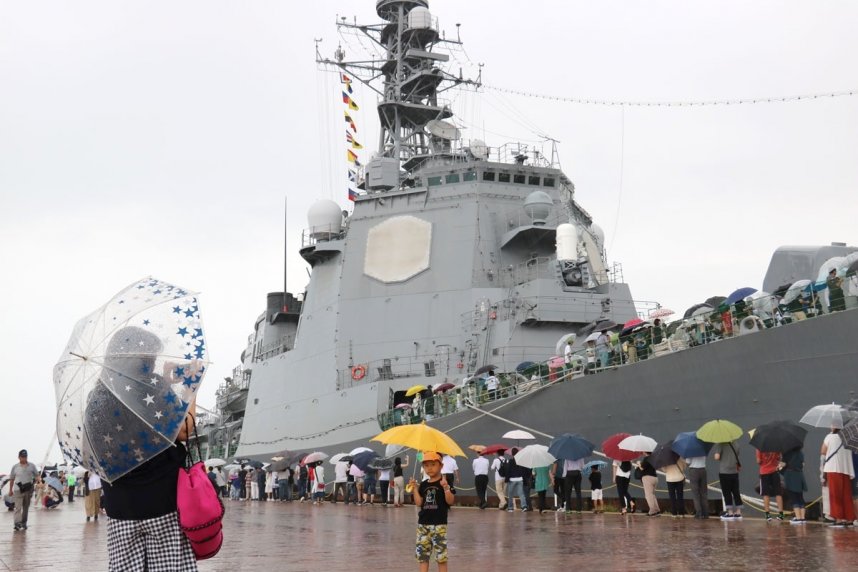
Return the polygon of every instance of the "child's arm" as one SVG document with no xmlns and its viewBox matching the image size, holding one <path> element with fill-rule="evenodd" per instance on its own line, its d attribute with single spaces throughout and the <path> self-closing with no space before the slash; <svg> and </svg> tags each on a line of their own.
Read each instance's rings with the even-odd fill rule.
<svg viewBox="0 0 858 572">
<path fill-rule="evenodd" d="M 419 488 L 418 484 L 414 478 L 409 479 L 409 486 L 411 487 L 412 493 L 414 500 L 415 506 L 422 506 L 423 500 L 419 492 Z"/>
<path fill-rule="evenodd" d="M 449 507 L 455 504 L 455 496 L 451 488 L 443 476 L 440 483 L 444 491 L 445 500 Z"/>
</svg>

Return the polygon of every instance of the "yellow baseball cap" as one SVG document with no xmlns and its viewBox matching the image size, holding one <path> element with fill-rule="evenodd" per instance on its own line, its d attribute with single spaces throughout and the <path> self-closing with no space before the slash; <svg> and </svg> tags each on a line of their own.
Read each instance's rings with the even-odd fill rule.
<svg viewBox="0 0 858 572">
<path fill-rule="evenodd" d="M 432 452 L 426 451 L 428 452 L 423 452 L 423 457 L 422 462 L 432 461 L 436 461 L 441 462 L 441 457 L 437 452 Z"/>
</svg>

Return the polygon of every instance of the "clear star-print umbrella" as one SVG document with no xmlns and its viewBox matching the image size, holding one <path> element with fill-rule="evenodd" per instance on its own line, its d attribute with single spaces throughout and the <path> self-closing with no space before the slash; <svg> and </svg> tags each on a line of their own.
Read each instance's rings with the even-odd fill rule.
<svg viewBox="0 0 858 572">
<path fill-rule="evenodd" d="M 112 482 L 173 445 L 192 399 L 201 382 L 207 366 L 207 349 L 196 295 L 186 289 L 152 278 L 145 278 L 123 289 L 104 305 L 78 322 L 67 345 L 54 369 L 54 379 L 57 407 L 57 434 L 60 446 L 67 461 L 93 470 L 108 482 Z"/>
</svg>

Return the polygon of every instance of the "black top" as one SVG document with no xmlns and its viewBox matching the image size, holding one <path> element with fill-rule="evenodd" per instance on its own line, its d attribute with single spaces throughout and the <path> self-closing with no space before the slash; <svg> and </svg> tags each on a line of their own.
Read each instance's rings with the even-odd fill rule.
<svg viewBox="0 0 858 572">
<path fill-rule="evenodd" d="M 125 475 L 112 484 L 104 483 L 104 506 L 108 517 L 121 520 L 141 520 L 159 517 L 177 511 L 177 488 L 178 472 L 185 462 L 186 450 L 183 444 L 177 443 Z"/>
<path fill-rule="evenodd" d="M 602 478 L 601 472 L 597 470 L 592 470 L 589 476 L 590 486 L 591 484 L 591 490 L 598 490 L 602 489 L 601 476 Z"/>
<path fill-rule="evenodd" d="M 653 466 L 649 461 L 649 456 L 642 461 L 641 466 L 642 476 L 648 476 L 657 477 L 657 474 L 656 470 Z"/>
<path fill-rule="evenodd" d="M 445 492 L 439 480 L 434 482 L 426 481 L 421 482 L 419 486 L 419 493 L 423 501 L 418 519 L 418 524 L 427 525 L 442 525 L 447 524 L 447 518 L 449 506 L 446 501 Z"/>
<path fill-rule="evenodd" d="M 393 469 L 393 473 L 394 477 L 402 477 L 403 475 L 403 470 L 401 464 L 395 464 Z"/>
</svg>

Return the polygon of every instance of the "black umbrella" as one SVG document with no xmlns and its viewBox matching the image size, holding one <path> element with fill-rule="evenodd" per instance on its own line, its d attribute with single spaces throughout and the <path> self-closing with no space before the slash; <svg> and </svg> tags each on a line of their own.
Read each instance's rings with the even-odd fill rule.
<svg viewBox="0 0 858 572">
<path fill-rule="evenodd" d="M 256 469 L 259 469 L 263 467 L 264 463 L 256 460 L 243 459 L 235 461 L 241 465 L 248 465 Z"/>
<path fill-rule="evenodd" d="M 595 326 L 595 330 L 600 331 L 609 330 L 615 328 L 618 324 L 611 320 L 600 320 Z"/>
<path fill-rule="evenodd" d="M 556 458 L 561 459 L 576 460 L 584 458 L 592 454 L 596 446 L 579 434 L 574 434 L 566 433 L 553 439 L 548 448 L 548 452 Z"/>
<path fill-rule="evenodd" d="M 281 472 L 286 470 L 291 464 L 287 460 L 283 460 L 274 462 L 269 466 L 267 470 L 274 472 Z"/>
<path fill-rule="evenodd" d="M 777 287 L 772 294 L 775 296 L 779 297 L 783 297 L 792 284 L 791 283 L 787 283 Z"/>
<path fill-rule="evenodd" d="M 391 459 L 374 458 L 368 465 L 369 469 L 385 470 L 392 469 L 394 465 L 394 461 Z"/>
<path fill-rule="evenodd" d="M 671 440 L 658 445 L 649 457 L 650 464 L 657 468 L 665 467 L 674 464 L 679 459 L 679 455 L 672 450 L 673 440 Z"/>
<path fill-rule="evenodd" d="M 843 440 L 844 447 L 853 451 L 858 452 L 858 419 L 852 419 L 845 423 L 840 432 L 841 439 Z"/>
<path fill-rule="evenodd" d="M 363 451 L 354 456 L 353 460 L 353 464 L 357 465 L 363 472 L 367 471 L 370 463 L 379 457 L 378 453 L 371 451 Z"/>
<path fill-rule="evenodd" d="M 786 452 L 790 450 L 802 447 L 808 430 L 792 421 L 786 420 L 779 420 L 758 426 L 755 430 L 753 436 L 750 440 L 751 445 L 761 451 L 766 452 Z"/>
<path fill-rule="evenodd" d="M 847 404 L 845 405 L 846 409 L 854 412 L 858 412 L 858 398 L 852 400 Z"/>
<path fill-rule="evenodd" d="M 683 315 L 684 318 L 687 319 L 691 317 L 694 313 L 696 311 L 701 308 L 705 308 L 711 311 L 713 307 L 706 303 L 700 303 L 692 306 L 687 309 Z"/>
<path fill-rule="evenodd" d="M 487 372 L 491 370 L 496 370 L 498 366 L 492 365 L 484 365 L 475 371 L 474 376 L 477 376 Z"/>
<path fill-rule="evenodd" d="M 712 308 L 716 308 L 722 304 L 727 298 L 723 296 L 714 296 L 704 300 L 704 304 L 711 306 Z"/>
</svg>

